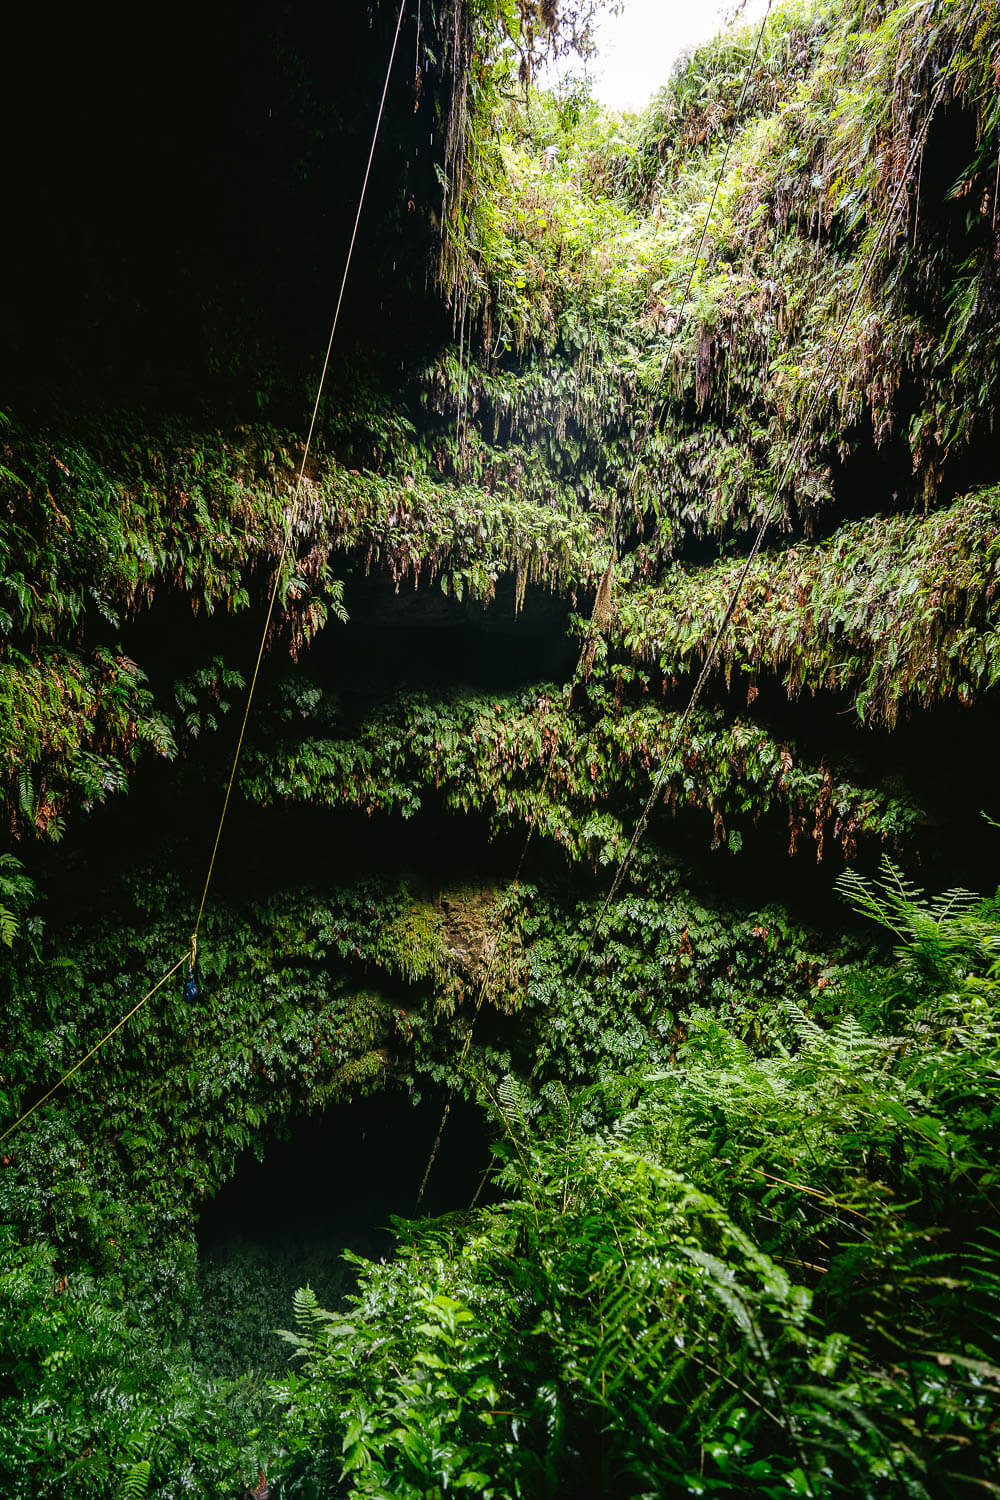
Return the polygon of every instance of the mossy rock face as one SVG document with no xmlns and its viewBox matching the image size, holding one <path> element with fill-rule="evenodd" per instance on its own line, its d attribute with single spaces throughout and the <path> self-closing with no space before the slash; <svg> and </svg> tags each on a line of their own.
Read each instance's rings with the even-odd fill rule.
<svg viewBox="0 0 1000 1500">
<path fill-rule="evenodd" d="M 481 889 L 462 889 L 442 894 L 440 899 L 449 953 L 471 979 L 481 980 L 490 961 L 491 935 L 496 926 L 496 892 L 493 888 Z"/>
<path fill-rule="evenodd" d="M 519 939 L 506 922 L 504 893 L 495 886 L 451 886 L 423 899 L 412 899 L 407 884 L 402 889 L 402 909 L 387 931 L 401 973 L 409 982 L 433 981 L 438 1003 L 450 1013 L 465 1002 L 488 997 L 492 1004 L 515 1005 L 524 980 L 518 966 Z"/>
</svg>

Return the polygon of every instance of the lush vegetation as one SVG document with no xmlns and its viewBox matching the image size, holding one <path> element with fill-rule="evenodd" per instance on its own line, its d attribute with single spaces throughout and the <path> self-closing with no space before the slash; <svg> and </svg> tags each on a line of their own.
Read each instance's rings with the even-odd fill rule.
<svg viewBox="0 0 1000 1500">
<path fill-rule="evenodd" d="M 948 698 L 974 703 L 996 681 L 995 493 L 987 488 L 913 520 L 912 509 L 951 500 L 979 470 L 976 443 L 988 444 L 996 377 L 996 97 L 996 18 L 958 1 L 944 6 L 925 56 L 923 11 L 834 5 L 780 11 L 769 28 L 743 118 L 732 117 L 753 38 L 725 39 L 696 53 L 642 119 L 604 117 L 580 89 L 518 105 L 508 98 L 519 50 L 548 34 L 530 7 L 470 8 L 462 35 L 451 9 L 443 24 L 465 92 L 447 126 L 443 282 L 454 307 L 454 339 L 390 372 L 378 355 L 339 371 L 297 516 L 288 516 L 301 438 L 259 422 L 231 431 L 131 415 L 38 422 L 15 415 L 5 431 L 2 614 L 7 636 L 0 668 L 4 794 L 16 821 L 57 834 L 70 810 L 119 790 L 143 749 L 172 754 L 173 683 L 148 683 L 152 662 L 126 639 L 156 599 L 178 592 L 198 612 L 246 610 L 291 519 L 296 554 L 283 581 L 284 641 L 295 656 L 340 608 L 343 563 L 488 604 L 502 576 L 573 596 L 592 587 L 608 562 L 610 497 L 625 487 L 651 400 L 659 415 L 642 447 L 616 542 L 623 555 L 621 617 L 614 639 L 673 678 L 710 639 L 735 572 L 727 559 L 677 572 L 673 558 L 695 544 L 725 553 L 762 514 L 786 459 L 794 462 L 778 519 L 801 540 L 760 563 L 724 659 L 756 675 L 776 672 L 790 690 L 849 692 L 862 718 L 892 722 L 901 708 Z M 687 307 L 679 305 L 730 127 L 735 140 Z M 826 373 L 823 365 L 883 220 L 890 229 Z M 919 147 L 920 189 L 895 202 L 893 174 Z M 873 492 L 861 520 L 818 542 L 861 488 Z M 477 35 L 509 37 L 478 74 L 467 57 Z M 791 448 L 821 375 L 824 394 Z"/>
<path fill-rule="evenodd" d="M 448 1024 L 482 962 L 483 924 L 513 910 L 458 891 L 431 901 L 373 886 L 294 898 L 214 924 L 211 1009 L 193 1014 L 173 998 L 77 1085 L 72 1116 L 51 1106 L 4 1157 L 5 1217 L 18 1228 L 4 1265 L 3 1471 L 8 1494 L 60 1493 L 68 1482 L 115 1495 L 142 1461 L 163 1493 L 228 1494 L 260 1464 L 286 1475 L 285 1494 L 549 1493 L 571 1484 L 594 1493 L 969 1493 L 994 1470 L 997 1439 L 996 1137 L 1000 928 L 996 906 L 955 892 L 928 904 L 891 869 L 879 885 L 845 882 L 845 895 L 894 934 L 895 964 L 827 963 L 774 909 L 733 919 L 692 903 L 682 887 L 630 893 L 614 911 L 607 939 L 574 985 L 568 972 L 591 919 L 528 887 L 516 896 L 519 959 L 510 968 L 519 1023 L 508 1044 L 480 1047 L 466 1081 L 497 1119 L 501 1202 L 464 1216 L 407 1224 L 396 1261 L 360 1264 L 357 1299 L 327 1315 L 302 1291 L 292 1340 L 304 1360 L 267 1395 L 252 1376 L 220 1379 L 193 1362 L 191 1214 L 259 1123 L 383 1076 L 404 1036 L 421 1072 L 447 1074 Z M 36 1053 L 13 1061 L 30 1078 L 65 1032 L 38 1012 L 58 972 L 96 1025 L 121 1005 L 119 975 L 81 997 L 79 976 L 98 967 L 80 934 L 68 934 L 66 956 L 28 963 L 19 980 Z M 317 989 L 332 951 L 367 969 L 366 989 L 337 1000 L 336 968 Z M 377 991 L 402 970 L 428 998 L 402 1012 Z M 122 948 L 163 943 L 156 922 L 113 930 Z M 302 919 L 300 977 L 272 962 Z"/>
<path fill-rule="evenodd" d="M 373 1089 L 421 1088 L 453 1077 L 455 1025 L 467 1026 L 491 930 L 508 934 L 505 963 L 492 969 L 490 1027 L 483 1026 L 463 1087 L 496 1093 L 510 1069 L 581 1080 L 659 1059 L 666 1067 L 676 1048 L 680 1013 L 688 1003 L 708 1004 L 750 1036 L 760 1033 L 778 991 L 797 1007 L 808 1003 L 852 957 L 790 922 L 778 907 L 738 914 L 694 897 L 684 877 L 653 872 L 614 907 L 607 929 L 615 970 L 598 957 L 575 983 L 570 974 L 593 924 L 593 905 L 533 885 L 503 892 L 473 889 L 429 890 L 414 880 L 283 891 L 266 904 L 216 911 L 204 932 L 203 997 L 192 1007 L 176 987 L 165 990 L 74 1084 L 71 1110 L 51 1102 L 4 1149 L 0 1188 L 10 1241 L 3 1427 L 13 1435 L 0 1460 L 8 1494 L 57 1493 L 66 1476 L 113 1493 L 126 1460 L 149 1459 L 166 1494 L 198 1454 L 190 1482 L 198 1494 L 222 1493 L 261 1458 L 270 1463 L 283 1440 L 260 1429 L 263 1389 L 251 1378 L 221 1380 L 190 1358 L 191 1343 L 201 1347 L 193 1230 L 200 1204 L 232 1171 L 239 1153 L 302 1112 Z M 74 1061 L 80 1037 L 98 1035 L 118 1018 L 133 978 L 169 944 L 179 892 L 145 870 L 108 894 L 108 914 L 56 939 L 38 931 L 13 971 L 12 1037 L 2 1085 L 5 1116 L 32 1092 L 36 1080 Z M 626 973 L 634 1004 L 623 1010 L 619 978 Z"/>
<path fill-rule="evenodd" d="M 779 672 L 788 695 L 827 690 L 850 696 L 859 720 L 893 725 L 902 708 L 952 699 L 967 704 L 992 687 L 1000 676 L 996 614 L 1000 559 L 996 488 L 973 494 L 924 518 L 872 518 L 841 529 L 822 545 L 792 547 L 756 558 L 719 654 L 719 670 L 744 673 L 750 686 L 762 670 Z M 666 585 L 640 585 L 622 593 L 614 633 L 628 654 L 657 662 L 668 678 L 701 661 L 716 633 L 739 577 L 740 563 L 728 562 L 701 569 L 675 569 Z"/>
<path fill-rule="evenodd" d="M 429 799 L 456 813 L 490 810 L 493 830 L 534 826 L 574 862 L 587 858 L 595 868 L 620 860 L 653 770 L 660 767 L 672 741 L 678 715 L 650 701 L 649 683 L 633 669 L 620 665 L 611 669 L 609 684 L 592 679 L 572 715 L 557 687 L 513 695 L 399 693 L 366 721 L 338 723 L 336 700 L 300 677 L 287 685 L 277 714 L 279 732 L 267 736 L 267 749 L 251 751 L 244 764 L 243 785 L 249 797 L 266 805 L 286 802 L 356 806 L 369 815 L 392 812 L 412 818 Z M 825 764 L 810 764 L 754 723 L 701 709 L 689 720 L 664 783 L 664 801 L 672 808 L 696 806 L 710 815 L 704 826 L 713 848 L 725 843 L 738 852 L 746 829 L 772 811 L 787 820 L 791 853 L 805 836 L 813 840 L 820 859 L 828 837 L 853 856 L 863 838 L 900 843 L 921 819 L 917 807 L 884 790 L 863 788 Z"/>
<path fill-rule="evenodd" d="M 393 1264 L 364 1266 L 361 1292 L 344 1311 L 325 1313 L 307 1289 L 296 1300 L 300 1369 L 277 1388 L 291 1421 L 291 1493 L 420 1496 L 458 1491 L 488 1495 L 615 1494 L 973 1494 L 990 1485 L 998 1462 L 997 1089 L 1000 930 L 995 908 L 954 893 L 928 905 L 891 873 L 880 889 L 851 885 L 848 892 L 900 938 L 896 965 L 875 983 L 872 972 L 830 992 L 826 1017 L 774 1009 L 777 1030 L 752 1046 L 711 1008 L 688 1012 L 673 1067 L 608 1077 L 579 1092 L 553 1082 L 535 1099 L 512 1078 L 486 1094 L 503 1127 L 500 1180 L 511 1196 L 468 1220 L 406 1227 L 409 1244 Z"/>
<path fill-rule="evenodd" d="M 211 1003 L 190 1008 L 173 992 L 74 1086 L 72 1114 L 50 1104 L 3 1158 L 4 1217 L 17 1229 L 5 1259 L 4 1476 L 10 1494 L 58 1493 L 69 1478 L 110 1494 L 142 1460 L 164 1492 L 228 1493 L 261 1462 L 297 1493 L 427 1493 L 463 1475 L 471 1492 L 543 1494 L 591 1475 L 599 1493 L 685 1492 L 697 1480 L 710 1492 L 855 1486 L 855 1492 L 943 1493 L 991 1473 L 996 1435 L 995 1158 L 1000 929 L 996 906 L 954 894 L 928 905 L 891 871 L 883 886 L 847 885 L 849 897 L 894 932 L 900 953 L 884 971 L 861 953 L 832 955 L 773 908 L 740 916 L 697 903 L 680 874 L 659 888 L 650 864 L 614 909 L 600 948 L 573 978 L 594 914 L 531 885 L 497 898 L 475 890 L 423 893 L 411 882 L 285 893 L 263 908 L 215 915 L 203 979 Z M 453 1027 L 481 980 L 487 931 L 498 920 L 517 935 L 492 1002 L 513 1021 L 483 1030 L 464 1083 L 498 1119 L 503 1202 L 469 1216 L 407 1226 L 399 1262 L 361 1265 L 358 1304 L 324 1316 L 303 1292 L 297 1336 L 306 1362 L 268 1398 L 258 1380 L 211 1375 L 185 1352 L 199 1339 L 191 1227 L 201 1195 L 227 1177 L 237 1153 L 260 1129 L 342 1092 L 451 1075 Z M 145 875 L 118 893 L 101 935 L 69 932 L 20 962 L 13 1030 L 23 1041 L 4 1080 L 9 1102 L 120 1011 L 128 972 L 119 955 L 162 952 L 170 925 L 157 915 L 172 895 Z"/>
<path fill-rule="evenodd" d="M 80 239 L 92 322 L 104 295 L 137 330 L 170 323 L 178 297 L 202 340 L 193 366 L 118 368 L 111 383 L 12 386 L 0 436 L 0 918 L 6 1042 L 0 1068 L 0 1132 L 108 1031 L 186 946 L 285 529 L 291 539 L 200 945 L 195 996 L 178 975 L 0 1146 L 0 1490 L 17 1500 L 68 1495 L 193 1497 L 282 1496 L 831 1495 L 943 1500 L 995 1492 L 999 1475 L 1000 905 L 958 889 L 932 899 L 914 883 L 987 887 L 995 869 L 995 732 L 1000 596 L 996 458 L 1000 12 L 971 0 L 812 0 L 775 9 L 738 114 L 756 33 L 731 32 L 686 57 L 640 117 L 602 112 L 580 74 L 543 93 L 531 81 L 543 57 L 589 50 L 590 0 L 426 0 L 408 22 L 369 211 L 376 216 L 296 505 L 304 366 L 292 295 L 263 314 L 256 300 L 306 199 L 333 201 L 326 146 L 359 138 L 352 81 L 336 124 L 304 34 L 256 19 L 274 55 L 296 176 L 254 239 L 233 202 L 218 211 L 242 245 L 224 295 L 191 249 L 151 314 L 140 278 L 107 291 L 97 222 Z M 276 1261 L 199 1259 L 199 1215 L 247 1160 L 324 1110 L 392 1096 L 439 1103 L 453 1091 L 490 1123 L 494 1178 L 440 1219 L 396 1220 L 393 1255 L 348 1260 L 282 1306 Z M 663 764 L 761 520 L 774 512 L 699 705 Z M 599 924 L 604 894 L 657 774 L 664 788 L 643 847 Z M 320 214 L 302 230 L 302 289 L 327 284 L 333 239 Z M 199 157 L 191 193 L 217 180 Z"/>
</svg>

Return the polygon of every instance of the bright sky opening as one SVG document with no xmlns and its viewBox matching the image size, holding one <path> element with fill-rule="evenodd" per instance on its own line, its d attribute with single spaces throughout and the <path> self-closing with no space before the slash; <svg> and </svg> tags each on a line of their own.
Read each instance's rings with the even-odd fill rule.
<svg viewBox="0 0 1000 1500">
<path fill-rule="evenodd" d="M 730 0 L 626 0 L 620 14 L 602 16 L 598 29 L 598 54 L 592 65 L 596 96 L 607 108 L 641 110 L 657 90 L 667 82 L 674 63 L 684 51 L 720 32 L 734 7 Z M 758 23 L 766 7 L 766 0 L 749 0 L 740 16 L 740 24 Z"/>
</svg>

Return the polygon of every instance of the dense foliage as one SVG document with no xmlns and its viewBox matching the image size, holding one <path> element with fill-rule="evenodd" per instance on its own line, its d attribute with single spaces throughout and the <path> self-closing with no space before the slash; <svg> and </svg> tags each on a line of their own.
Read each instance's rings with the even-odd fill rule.
<svg viewBox="0 0 1000 1500">
<path fill-rule="evenodd" d="M 756 559 L 719 655 L 720 670 L 742 672 L 752 683 L 762 669 L 780 673 L 788 696 L 829 690 L 850 695 L 859 720 L 894 724 L 902 708 L 915 704 L 925 707 L 950 697 L 968 705 L 1000 678 L 996 608 L 1000 563 L 996 488 L 971 495 L 924 518 L 872 518 L 841 529 L 822 545 L 791 547 Z M 705 657 L 737 582 L 740 564 L 726 561 L 707 569 L 675 569 L 666 585 L 641 583 L 621 596 L 615 633 L 628 653 L 656 661 L 669 677 Z"/>
<path fill-rule="evenodd" d="M 393 884 L 380 878 L 331 889 L 283 890 L 266 904 L 214 912 L 205 931 L 201 996 L 193 1006 L 169 988 L 74 1081 L 69 1109 L 53 1100 L 3 1150 L 0 1193 L 8 1233 L 3 1422 L 12 1439 L 0 1454 L 6 1494 L 57 1493 L 67 1474 L 112 1495 L 125 1460 L 148 1459 L 165 1494 L 189 1468 L 192 1493 L 221 1494 L 282 1442 L 260 1433 L 262 1391 L 250 1376 L 220 1380 L 191 1357 L 191 1343 L 203 1349 L 192 1233 L 200 1205 L 232 1172 L 239 1153 L 301 1112 L 373 1089 L 421 1088 L 453 1079 L 455 1025 L 466 1026 L 483 972 L 487 936 L 499 921 L 513 937 L 505 964 L 493 970 L 490 1025 L 482 1028 L 462 1086 L 496 1093 L 510 1069 L 582 1080 L 674 1056 L 679 1013 L 689 1002 L 710 1005 L 751 1037 L 763 1028 L 777 992 L 798 1006 L 823 990 L 846 959 L 772 907 L 739 914 L 695 897 L 679 872 L 657 878 L 653 870 L 610 913 L 607 954 L 573 983 L 570 972 L 592 926 L 594 905 L 531 885 L 503 892 L 465 888 L 431 892 L 412 879 Z M 108 894 L 109 915 L 54 938 L 39 932 L 12 972 L 11 1036 L 2 1085 L 5 1117 L 32 1094 L 36 1081 L 73 1061 L 81 1037 L 98 1035 L 118 1017 L 133 985 L 169 942 L 178 891 L 144 870 Z M 634 1001 L 624 1010 L 619 987 L 625 975 Z"/>
<path fill-rule="evenodd" d="M 931 905 L 917 899 L 893 871 L 880 891 L 854 887 L 855 896 L 902 937 L 895 968 L 875 985 L 871 974 L 831 993 L 825 1018 L 790 1009 L 791 1045 L 769 1035 L 753 1048 L 708 1008 L 689 1011 L 674 1067 L 608 1078 L 578 1093 L 553 1085 L 536 1101 L 512 1078 L 488 1096 L 504 1127 L 501 1179 L 511 1197 L 470 1220 L 406 1226 L 408 1245 L 392 1264 L 364 1266 L 361 1292 L 343 1312 L 323 1313 L 307 1289 L 298 1296 L 296 1348 L 304 1364 L 278 1388 L 292 1424 L 290 1494 L 364 1496 L 614 1494 L 968 1495 L 990 1486 L 999 1456 L 1000 1309 L 997 1273 L 997 1085 L 1000 929 L 995 908 L 954 893 Z"/>
<path fill-rule="evenodd" d="M 877 12 L 840 3 L 774 17 L 742 119 L 733 114 L 752 38 L 725 39 L 697 52 L 641 120 L 607 118 L 585 99 L 535 99 L 527 110 L 505 101 L 517 52 L 545 41 L 548 11 L 488 6 L 441 18 L 466 95 L 447 125 L 446 281 L 456 302 L 455 340 L 390 370 L 378 355 L 338 371 L 293 532 L 295 557 L 282 584 L 283 640 L 296 656 L 342 603 L 336 556 L 422 588 L 438 583 L 455 600 L 491 602 L 499 579 L 512 572 L 519 601 L 531 583 L 575 596 L 601 576 L 609 555 L 609 502 L 629 474 L 650 401 L 658 410 L 627 505 L 615 640 L 630 654 L 662 666 L 668 686 L 711 637 L 736 571 L 726 558 L 677 571 L 673 558 L 695 543 L 729 549 L 767 504 L 868 252 L 886 214 L 894 225 L 843 337 L 781 504 L 784 527 L 805 538 L 760 562 L 724 658 L 752 675 L 777 674 L 789 691 L 848 693 L 861 718 L 877 722 L 943 698 L 975 703 L 996 681 L 995 493 L 986 489 L 915 519 L 911 507 L 951 498 L 981 466 L 968 456 L 990 430 L 995 372 L 996 192 L 990 152 L 997 133 L 995 17 L 958 1 L 944 6 L 925 55 L 923 11 Z M 13 825 L 58 834 L 70 809 L 119 791 L 143 748 L 173 754 L 173 686 L 129 633 L 157 598 L 180 591 L 196 610 L 241 612 L 257 597 L 287 521 L 300 440 L 265 424 L 217 431 L 123 414 L 115 421 L 63 416 L 44 425 L 15 415 L 5 434 L 4 620 L 2 776 Z M 730 128 L 735 141 L 687 308 L 678 302 Z M 894 205 L 892 172 L 922 142 L 919 188 Z M 469 48 L 496 27 L 503 41 L 479 75 L 469 65 Z M 816 542 L 845 506 L 854 511 L 880 511 Z"/>
<path fill-rule="evenodd" d="M 247 15 L 245 67 L 286 119 L 247 156 L 281 191 L 248 214 L 237 182 L 198 255 L 195 212 L 147 278 L 97 219 L 79 234 L 83 302 L 59 336 L 66 381 L 12 383 L 0 434 L 0 790 L 10 845 L 0 851 L 0 971 L 5 997 L 0 1132 L 184 956 L 271 584 L 278 598 L 205 922 L 193 998 L 178 975 L 0 1146 L 0 1491 L 16 1500 L 45 1496 L 283 1496 L 848 1495 L 944 1500 L 995 1491 L 1000 1464 L 998 1307 L 1000 906 L 957 889 L 930 900 L 912 884 L 989 881 L 1000 619 L 996 460 L 1000 11 L 970 0 L 812 0 L 775 9 L 738 114 L 756 33 L 731 31 L 686 57 L 640 117 L 602 112 L 584 75 L 534 91 L 541 61 L 590 48 L 591 0 L 426 0 L 407 18 L 357 274 L 299 497 L 304 303 L 326 287 L 338 220 L 302 210 L 354 194 L 347 167 L 392 21 L 384 4 L 342 29 L 364 64 L 334 99 L 328 10 Z M 451 1090 L 491 1123 L 496 1177 L 442 1219 L 398 1220 L 393 1255 L 349 1260 L 287 1307 L 275 1258 L 209 1263 L 197 1231 L 208 1200 L 304 1118 L 367 1100 L 443 1101 Z M 761 520 L 775 510 L 699 706 L 662 764 Z M 659 773 L 663 778 L 649 836 L 600 924 L 603 894 Z M 194 205 L 237 152 L 228 125 L 190 165 Z M 86 389 L 87 331 L 103 310 L 123 348 Z M 301 252 L 302 280 L 255 317 L 288 242 Z M 148 122 L 137 138 L 154 165 L 183 166 Z M 202 95 L 178 141 L 207 125 Z M 316 1193 L 341 1194 L 335 1163 Z"/>
<path fill-rule="evenodd" d="M 268 735 L 266 750 L 248 754 L 242 782 L 249 797 L 264 804 L 296 802 L 357 806 L 369 815 L 395 811 L 412 818 L 429 796 L 455 813 L 490 810 L 493 829 L 536 826 L 572 861 L 587 859 L 596 867 L 616 863 L 624 851 L 652 770 L 663 762 L 679 716 L 650 701 L 649 684 L 629 666 L 612 668 L 609 685 L 591 680 L 573 715 L 556 687 L 513 695 L 399 693 L 366 721 L 338 723 L 337 702 L 298 676 L 286 689 L 277 721 L 285 733 Z M 810 764 L 754 723 L 701 709 L 689 720 L 664 783 L 664 802 L 673 809 L 687 805 L 708 811 L 711 844 L 742 848 L 742 830 L 774 810 L 787 820 L 792 853 L 803 836 L 813 839 L 820 859 L 828 836 L 854 855 L 861 837 L 897 842 L 913 830 L 920 817 L 918 809 L 884 790 L 865 789 L 825 764 Z"/>
</svg>

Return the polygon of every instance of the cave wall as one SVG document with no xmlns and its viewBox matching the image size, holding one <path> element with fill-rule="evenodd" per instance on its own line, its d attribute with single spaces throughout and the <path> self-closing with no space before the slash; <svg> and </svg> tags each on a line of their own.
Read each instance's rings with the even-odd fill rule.
<svg viewBox="0 0 1000 1500">
<path fill-rule="evenodd" d="M 846 0 L 778 13 L 769 26 L 690 301 L 682 294 L 754 41 L 746 33 L 687 58 L 642 119 L 609 121 L 575 97 L 523 99 L 528 22 L 545 30 L 554 8 L 430 2 L 407 17 L 316 440 L 294 512 L 295 474 L 395 18 L 390 6 L 213 3 L 156 14 L 17 12 L 9 49 L 19 65 L 6 96 L 14 231 L 3 238 L 0 298 L 8 364 L 0 456 L 0 938 L 8 1044 L 0 1075 L 4 1119 L 25 1110 L 186 949 L 285 527 L 292 546 L 203 927 L 196 998 L 171 983 L 2 1149 L 3 1242 L 48 1286 L 83 1287 L 69 1320 L 98 1305 L 134 1330 L 141 1372 L 128 1375 L 137 1433 L 189 1398 L 188 1324 L 199 1315 L 196 1224 L 223 1185 L 280 1137 L 352 1108 L 413 1125 L 406 1170 L 431 1153 L 439 1104 L 453 1086 L 492 1114 L 502 1079 L 529 1076 L 550 1104 L 563 1088 L 675 1066 L 693 1015 L 718 1017 L 746 1047 L 794 1045 L 794 1015 L 816 1017 L 884 956 L 835 889 L 844 868 L 872 872 L 886 853 L 917 883 L 991 890 L 996 881 L 996 682 L 1000 672 L 1000 475 L 997 464 L 997 23 L 966 0 L 947 9 L 929 46 L 923 13 Z M 787 458 L 793 467 L 698 708 L 686 725 L 637 860 L 596 930 L 597 916 Z M 880 223 L 891 225 L 830 370 L 824 366 Z M 612 581 L 587 673 L 577 667 L 600 578 Z M 205 1405 L 221 1486 L 237 1451 Z M 899 172 L 916 142 L 920 168 L 897 204 Z"/>
<path fill-rule="evenodd" d="M 711 1006 L 749 1038 L 783 1025 L 784 1005 L 821 1008 L 832 979 L 871 954 L 833 889 L 845 865 L 871 871 L 887 852 L 918 881 L 988 888 L 994 879 L 995 744 L 999 517 L 996 460 L 996 24 L 987 19 L 970 42 L 956 5 L 928 50 L 918 16 L 880 34 L 876 7 L 845 2 L 775 18 L 689 306 L 681 294 L 753 39 L 706 47 L 684 65 L 641 121 L 611 123 L 542 99 L 516 110 L 518 51 L 489 6 L 430 5 L 407 19 L 334 363 L 298 509 L 290 512 L 308 407 L 394 21 L 388 7 L 290 5 L 80 17 L 48 37 L 44 16 L 18 15 L 17 56 L 48 59 L 6 97 L 24 147 L 11 188 L 23 229 L 3 242 L 10 377 L 3 434 L 0 764 L 7 840 L 2 874 L 12 1046 L 1 1083 L 12 1116 L 89 1045 L 187 942 L 282 535 L 290 519 L 295 567 L 282 589 L 201 944 L 201 1001 L 193 1011 L 169 988 L 63 1100 L 46 1105 L 4 1164 L 8 1213 L 20 1232 L 113 1276 L 139 1259 L 133 1179 L 165 1245 L 183 1261 L 199 1208 L 253 1143 L 331 1101 L 446 1086 L 476 1015 L 465 1088 L 472 1095 L 511 1070 L 574 1081 L 674 1059 L 690 1006 Z M 594 941 L 597 913 L 806 412 L 794 468 L 697 712 L 686 727 L 640 857 Z M 819 405 L 808 404 L 882 216 L 895 216 Z M 611 565 L 612 602 L 589 675 L 570 686 L 598 582 Z M 896 207 L 893 189 L 944 75 L 916 184 Z M 485 930 L 499 933 L 503 960 L 484 982 Z"/>
</svg>

